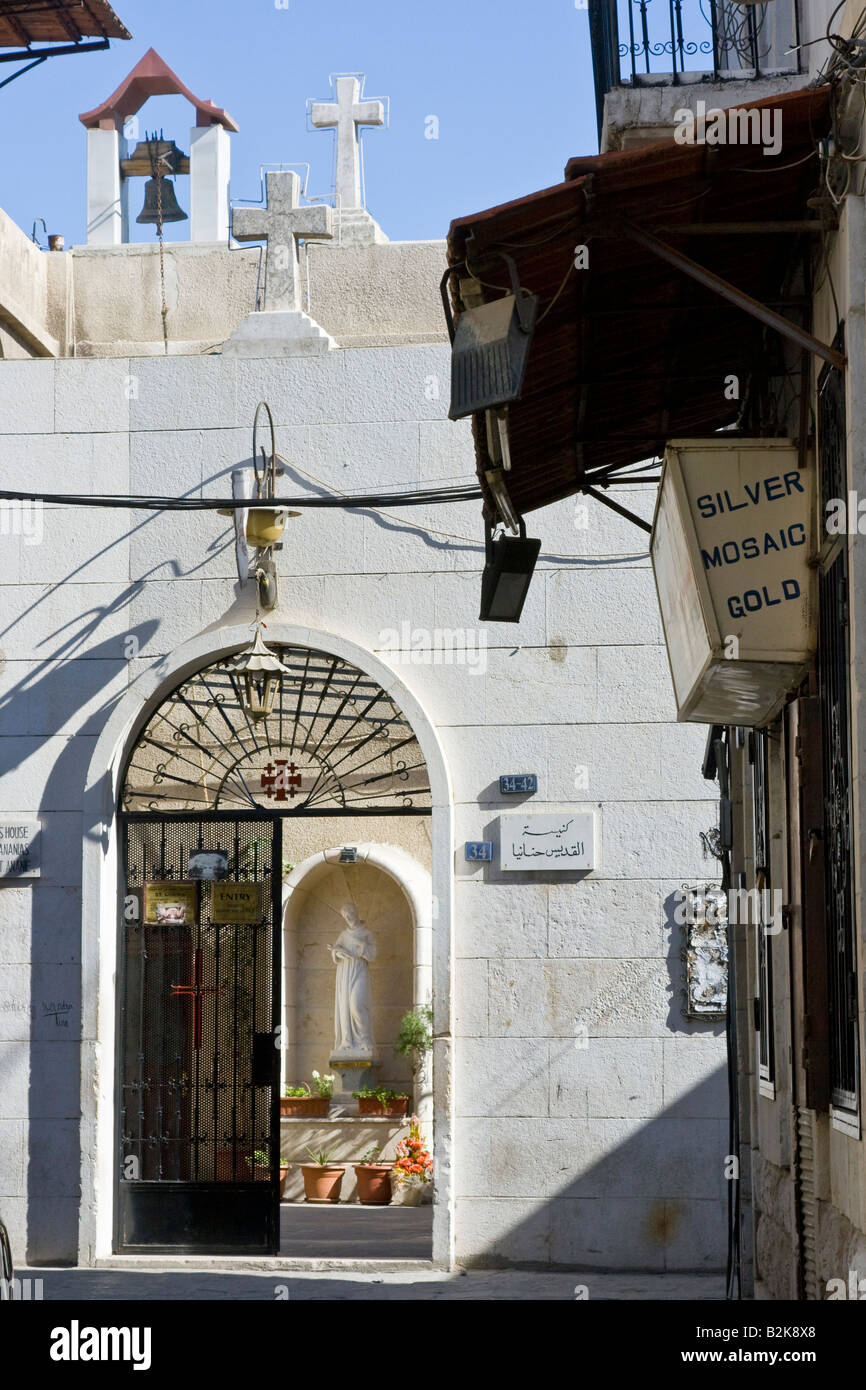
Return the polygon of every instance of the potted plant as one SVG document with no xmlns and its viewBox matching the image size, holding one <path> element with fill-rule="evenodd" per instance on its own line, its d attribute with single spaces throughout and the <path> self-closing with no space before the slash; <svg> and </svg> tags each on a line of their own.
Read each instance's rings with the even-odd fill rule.
<svg viewBox="0 0 866 1390">
<path fill-rule="evenodd" d="M 409 1134 L 397 1144 L 395 1161 L 392 1168 L 392 1178 L 396 1182 L 402 1205 L 423 1205 L 432 1201 L 433 1189 L 433 1160 L 425 1145 L 418 1116 L 413 1115 L 410 1120 Z"/>
<path fill-rule="evenodd" d="M 392 1164 L 376 1162 L 381 1151 L 380 1146 L 374 1145 L 363 1155 L 358 1163 L 353 1165 L 356 1177 L 359 1203 L 367 1205 L 388 1205 L 392 1197 L 391 1174 Z"/>
<path fill-rule="evenodd" d="M 364 1088 L 352 1093 L 354 1098 L 358 1098 L 360 1115 L 376 1115 L 397 1117 L 401 1118 L 405 1116 L 409 1107 L 409 1098 L 408 1094 L 386 1089 L 382 1087 Z"/>
<path fill-rule="evenodd" d="M 433 1020 L 433 1009 L 429 1003 L 409 1010 L 402 1017 L 399 1030 L 393 1045 L 395 1053 L 408 1059 L 412 1069 L 413 1077 L 423 1070 L 426 1058 L 432 1048 L 433 1040 L 432 1028 Z"/>
<path fill-rule="evenodd" d="M 315 1070 L 311 1073 L 316 1094 L 306 1082 L 298 1086 L 287 1086 L 280 1101 L 280 1117 L 327 1117 L 334 1086 L 335 1076 L 328 1074 L 321 1074 Z"/>
<path fill-rule="evenodd" d="M 332 1151 L 306 1149 L 312 1161 L 310 1164 L 302 1164 L 301 1169 L 303 1176 L 306 1201 L 311 1203 L 338 1202 L 340 1198 L 341 1185 L 345 1171 L 345 1165 L 330 1163 Z"/>
<path fill-rule="evenodd" d="M 270 1157 L 266 1149 L 256 1149 L 252 1158 L 246 1158 L 247 1166 L 253 1169 L 253 1181 L 269 1181 L 271 1176 Z M 279 1193 L 281 1200 L 285 1190 L 290 1165 L 287 1160 L 280 1158 L 279 1181 Z"/>
</svg>

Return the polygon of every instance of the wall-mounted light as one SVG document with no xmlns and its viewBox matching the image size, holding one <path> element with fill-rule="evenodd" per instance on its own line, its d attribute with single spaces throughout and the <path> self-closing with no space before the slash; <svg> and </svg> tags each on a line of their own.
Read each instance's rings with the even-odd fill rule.
<svg viewBox="0 0 866 1390">
<path fill-rule="evenodd" d="M 452 348 L 451 401 L 449 416 L 454 421 L 477 411 L 499 407 L 520 398 L 538 311 L 538 297 L 522 288 L 515 260 L 502 251 L 491 249 L 487 254 L 505 262 L 511 283 L 511 293 L 506 292 L 499 298 L 464 308 L 455 327 L 447 288 L 453 270 L 446 271 L 440 287 Z M 467 242 L 467 256 L 474 239 Z"/>
<path fill-rule="evenodd" d="M 519 537 L 504 533 L 494 539 L 491 522 L 486 520 L 486 560 L 482 580 L 480 619 L 484 621 L 515 622 L 519 621 L 541 545 L 540 540 L 526 537 L 525 523 L 519 519 Z"/>
</svg>

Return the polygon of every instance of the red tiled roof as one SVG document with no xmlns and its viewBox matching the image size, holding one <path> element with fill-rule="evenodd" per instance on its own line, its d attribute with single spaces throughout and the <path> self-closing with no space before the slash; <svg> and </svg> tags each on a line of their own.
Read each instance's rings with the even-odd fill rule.
<svg viewBox="0 0 866 1390">
<path fill-rule="evenodd" d="M 578 492 L 589 470 L 619 468 L 660 454 L 668 438 L 706 435 L 733 422 L 740 405 L 724 398 L 724 378 L 736 373 L 744 384 L 779 336 L 618 231 L 624 220 L 645 228 L 762 303 L 780 301 L 798 232 L 700 235 L 698 224 L 818 221 L 805 202 L 820 182 L 815 142 L 829 127 L 829 87 L 783 94 L 747 106 L 781 111 L 782 149 L 775 157 L 744 145 L 678 144 L 672 139 L 568 162 L 564 183 L 452 222 L 448 243 L 449 264 L 459 271 L 451 280 L 455 314 L 460 315 L 458 278 L 475 272 L 489 301 L 508 288 L 508 271 L 495 253 L 500 247 L 516 260 L 522 287 L 539 296 L 539 315 L 521 398 L 509 406 L 512 470 L 506 477 L 509 494 L 520 513 Z M 489 465 L 482 415 L 474 426 L 479 477 Z M 589 269 L 572 271 L 576 245 L 589 246 Z M 475 237 L 467 269 L 467 240 Z"/>
<path fill-rule="evenodd" d="M 239 128 L 226 111 L 215 106 L 212 102 L 195 97 L 154 49 L 150 48 L 116 90 L 99 106 L 79 116 L 80 121 L 88 128 L 114 124 L 117 118 L 124 119 L 136 113 L 152 95 L 180 95 L 186 98 L 197 111 L 197 124 L 204 126 L 218 123 L 233 133 Z"/>
<path fill-rule="evenodd" d="M 24 48 L 35 43 L 77 43 L 80 39 L 97 38 L 111 38 L 130 39 L 131 35 L 106 0 L 0 0 L 0 48 Z"/>
</svg>

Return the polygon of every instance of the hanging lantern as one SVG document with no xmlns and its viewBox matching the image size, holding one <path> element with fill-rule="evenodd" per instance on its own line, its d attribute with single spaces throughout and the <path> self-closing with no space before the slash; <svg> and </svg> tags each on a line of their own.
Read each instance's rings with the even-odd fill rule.
<svg viewBox="0 0 866 1390">
<path fill-rule="evenodd" d="M 272 712 L 281 676 L 289 674 L 288 668 L 265 646 L 260 623 L 256 627 L 256 634 L 250 646 L 227 663 L 229 671 L 242 677 L 244 685 L 243 702 L 249 715 L 256 721 L 264 719 Z"/>
</svg>

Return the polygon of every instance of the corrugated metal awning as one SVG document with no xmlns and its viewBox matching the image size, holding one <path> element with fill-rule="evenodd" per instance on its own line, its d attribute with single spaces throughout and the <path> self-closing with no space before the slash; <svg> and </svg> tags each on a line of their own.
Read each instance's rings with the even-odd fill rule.
<svg viewBox="0 0 866 1390">
<path fill-rule="evenodd" d="M 767 155 L 756 145 L 677 144 L 674 139 L 568 162 L 565 182 L 523 198 L 452 222 L 447 245 L 455 315 L 463 310 L 458 284 L 465 276 L 480 280 L 485 302 L 509 290 L 508 270 L 496 253 L 504 251 L 516 260 L 521 286 L 539 297 L 539 315 L 521 398 L 508 407 L 512 469 L 506 476 L 509 495 L 522 514 L 579 491 L 587 482 L 662 453 L 666 439 L 705 436 L 735 421 L 741 403 L 725 398 L 725 377 L 767 371 L 768 351 L 775 351 L 778 333 L 663 260 L 649 245 L 636 242 L 628 228 L 646 231 L 789 320 L 808 326 L 809 305 L 787 286 L 803 237 L 821 227 L 822 211 L 806 205 L 821 181 L 816 145 L 830 123 L 830 88 L 824 87 L 776 96 L 738 109 L 778 111 L 782 141 L 779 154 Z M 479 477 L 490 467 L 482 415 L 474 417 Z M 588 269 L 574 269 L 575 247 L 588 246 Z"/>
</svg>

